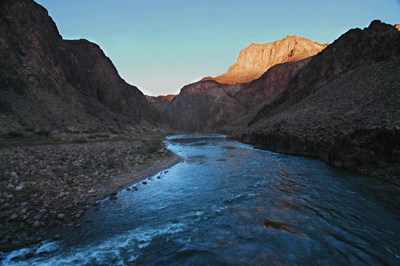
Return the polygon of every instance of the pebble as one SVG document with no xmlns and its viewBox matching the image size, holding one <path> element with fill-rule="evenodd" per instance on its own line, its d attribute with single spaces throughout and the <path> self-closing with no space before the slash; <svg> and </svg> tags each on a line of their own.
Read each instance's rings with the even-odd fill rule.
<svg viewBox="0 0 400 266">
<path fill-rule="evenodd" d="M 35 229 L 36 229 L 41 226 L 41 223 L 39 221 L 35 221 L 32 225 L 32 228 Z"/>
<path fill-rule="evenodd" d="M 25 186 L 23 185 L 19 185 L 21 186 L 17 186 L 15 189 L 16 192 L 19 192 L 23 190 Z"/>
<path fill-rule="evenodd" d="M 19 176 L 14 172 L 11 172 L 10 175 L 11 177 L 16 178 Z"/>
<path fill-rule="evenodd" d="M 7 210 L 11 209 L 11 207 L 8 203 L 4 203 L 0 208 L 0 210 Z"/>
</svg>

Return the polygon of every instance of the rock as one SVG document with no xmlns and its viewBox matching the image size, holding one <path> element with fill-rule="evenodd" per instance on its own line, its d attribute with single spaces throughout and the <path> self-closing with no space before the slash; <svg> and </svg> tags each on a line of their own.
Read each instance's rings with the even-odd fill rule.
<svg viewBox="0 0 400 266">
<path fill-rule="evenodd" d="M 22 191 L 25 187 L 24 185 L 20 185 L 20 186 L 15 187 L 15 191 L 18 193 Z"/>
<path fill-rule="evenodd" d="M 63 220 L 65 218 L 65 214 L 58 214 L 57 217 L 58 220 Z"/>
<path fill-rule="evenodd" d="M 8 203 L 4 203 L 0 208 L 0 210 L 4 211 L 5 210 L 10 210 L 11 208 L 11 207 Z"/>
<path fill-rule="evenodd" d="M 34 257 L 36 255 L 32 252 L 28 252 L 30 253 L 25 254 L 25 258 L 29 259 Z"/>
<path fill-rule="evenodd" d="M 32 225 L 32 228 L 35 229 L 36 229 L 42 225 L 39 221 L 35 221 Z"/>
<path fill-rule="evenodd" d="M 14 214 L 11 215 L 10 220 L 14 220 L 18 218 L 18 215 L 14 213 Z"/>
<path fill-rule="evenodd" d="M 15 172 L 11 172 L 10 175 L 12 178 L 18 178 L 18 176 Z"/>
<path fill-rule="evenodd" d="M 53 236 L 53 240 L 57 241 L 61 239 L 61 236 L 58 234 L 57 234 Z"/>
<path fill-rule="evenodd" d="M 110 199 L 113 200 L 117 199 L 117 192 L 112 192 L 110 195 Z"/>
</svg>

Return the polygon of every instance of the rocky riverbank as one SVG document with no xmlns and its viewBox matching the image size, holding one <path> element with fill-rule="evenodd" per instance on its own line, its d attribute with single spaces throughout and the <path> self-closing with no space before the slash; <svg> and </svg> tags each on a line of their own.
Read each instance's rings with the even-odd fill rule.
<svg viewBox="0 0 400 266">
<path fill-rule="evenodd" d="M 369 66 L 360 67 L 342 76 L 310 96 L 289 108 L 277 114 L 267 117 L 241 132 L 235 132 L 228 135 L 228 137 L 252 144 L 256 147 L 283 153 L 316 157 L 335 167 L 358 171 L 368 175 L 384 179 L 400 185 L 400 84 L 398 80 L 400 73 L 400 56 L 389 61 L 385 61 Z"/>
<path fill-rule="evenodd" d="M 28 245 L 40 242 L 46 238 L 51 230 L 58 227 L 69 228 L 80 228 L 82 222 L 90 222 L 90 218 L 82 217 L 90 207 L 98 204 L 98 200 L 110 197 L 115 197 L 117 191 L 142 180 L 179 162 L 180 158 L 164 148 L 162 141 L 158 139 L 142 140 L 127 139 L 115 141 L 110 140 L 99 142 L 50 145 L 6 147 L 0 148 L 0 251 L 8 251 Z M 63 235 L 55 234 L 51 238 L 58 239 Z"/>
</svg>

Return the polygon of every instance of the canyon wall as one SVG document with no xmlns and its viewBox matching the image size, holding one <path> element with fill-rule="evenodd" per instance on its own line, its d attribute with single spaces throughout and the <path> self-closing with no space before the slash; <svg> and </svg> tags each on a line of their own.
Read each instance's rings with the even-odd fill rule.
<svg viewBox="0 0 400 266">
<path fill-rule="evenodd" d="M 31 0 L 22 0 L 10 1 L 0 1 L 0 90 L 1 94 L 0 105 L 0 121 L 5 125 L 0 129 L 3 134 L 11 131 L 36 130 L 42 129 L 49 130 L 105 130 L 110 127 L 116 127 L 129 124 L 133 127 L 142 123 L 152 124 L 163 123 L 162 117 L 146 99 L 144 95 L 135 87 L 128 84 L 121 78 L 111 61 L 103 52 L 98 45 L 85 40 L 63 40 L 46 9 Z"/>
</svg>

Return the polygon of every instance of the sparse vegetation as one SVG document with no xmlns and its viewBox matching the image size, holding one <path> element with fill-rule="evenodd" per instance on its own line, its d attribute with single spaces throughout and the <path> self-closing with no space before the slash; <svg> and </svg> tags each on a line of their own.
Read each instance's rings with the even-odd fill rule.
<svg viewBox="0 0 400 266">
<path fill-rule="evenodd" d="M 79 143 L 77 144 L 82 143 L 80 144 L 84 143 L 87 143 L 88 142 L 86 138 L 82 137 L 79 137 L 72 140 L 73 143 Z"/>
<path fill-rule="evenodd" d="M 43 129 L 40 130 L 35 132 L 36 135 L 43 136 L 48 136 L 50 135 L 50 131 Z"/>
</svg>

